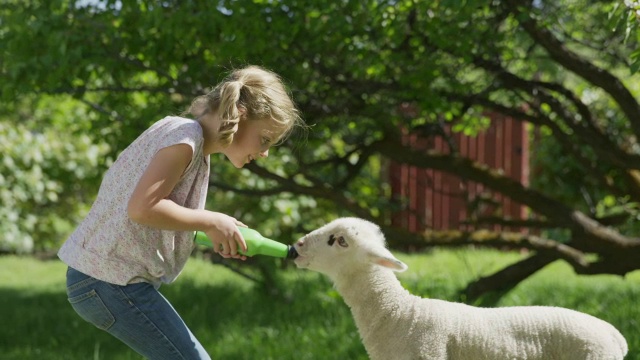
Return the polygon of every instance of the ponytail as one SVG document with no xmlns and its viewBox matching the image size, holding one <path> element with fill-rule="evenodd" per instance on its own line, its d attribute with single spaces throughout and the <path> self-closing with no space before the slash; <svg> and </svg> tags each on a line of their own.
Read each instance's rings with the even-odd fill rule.
<svg viewBox="0 0 640 360">
<path fill-rule="evenodd" d="M 198 119 L 209 113 L 216 113 L 221 122 L 217 141 L 224 147 L 228 146 L 233 140 L 234 135 L 237 131 L 241 116 L 239 109 L 244 109 L 243 120 L 252 120 L 267 119 L 273 121 L 278 133 L 274 135 L 274 140 L 281 140 L 287 136 L 296 125 L 304 125 L 298 111 L 286 90 L 280 78 L 274 73 L 256 66 L 250 66 L 235 71 L 209 93 L 195 98 L 188 110 L 191 115 Z"/>
<path fill-rule="evenodd" d="M 244 85 L 239 81 L 224 82 L 220 87 L 220 98 L 218 108 L 219 116 L 222 122 L 221 123 L 218 134 L 219 134 L 218 141 L 225 147 L 229 145 L 233 140 L 233 136 L 237 131 L 240 120 L 240 113 L 238 108 L 241 92 Z"/>
</svg>

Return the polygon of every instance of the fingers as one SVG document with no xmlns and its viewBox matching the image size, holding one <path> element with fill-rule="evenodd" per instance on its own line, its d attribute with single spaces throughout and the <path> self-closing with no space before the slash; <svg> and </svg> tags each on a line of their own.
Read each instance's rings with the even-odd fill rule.
<svg viewBox="0 0 640 360">
<path fill-rule="evenodd" d="M 229 255 L 228 257 L 230 258 L 242 260 L 246 260 L 247 258 L 246 256 L 239 253 L 238 253 L 234 255 Z"/>
<path fill-rule="evenodd" d="M 212 212 L 211 213 L 215 218 L 211 231 L 211 234 L 208 233 L 211 239 L 215 239 L 220 241 L 213 241 L 214 249 L 213 247 L 214 252 L 225 258 L 247 259 L 245 255 L 240 254 L 240 252 L 247 252 L 247 245 L 238 228 L 241 227 L 247 227 L 247 225 L 235 218 L 222 213 Z"/>
<path fill-rule="evenodd" d="M 231 255 L 233 255 L 237 254 L 238 250 L 237 252 L 238 249 L 236 241 L 229 241 L 226 245 L 226 250 L 229 250 L 225 252 Z"/>
<path fill-rule="evenodd" d="M 228 246 L 228 242 L 224 241 L 226 242 L 221 242 L 219 252 L 219 254 L 224 255 L 222 256 L 227 255 L 227 256 L 231 254 L 229 244 Z"/>
<path fill-rule="evenodd" d="M 235 233 L 234 231 L 234 245 L 239 244 L 242 251 L 242 252 L 246 252 L 247 250 L 247 246 L 245 241 L 242 235 L 239 230 L 236 229 Z"/>
<path fill-rule="evenodd" d="M 217 251 L 214 250 L 214 252 L 218 253 L 221 257 L 226 258 L 231 258 L 243 260 L 246 260 L 247 257 L 237 252 L 233 253 L 230 251 L 226 251 L 224 246 L 221 243 L 218 247 L 219 250 Z"/>
<path fill-rule="evenodd" d="M 236 226 L 247 227 L 249 227 L 241 221 L 235 218 L 231 217 L 230 218 L 232 219 Z"/>
<path fill-rule="evenodd" d="M 217 245 L 214 249 L 214 252 L 218 253 L 221 257 L 228 258 L 233 257 L 238 254 L 237 253 L 237 249 L 234 245 L 235 245 L 234 242 L 223 241 L 218 244 Z"/>
<path fill-rule="evenodd" d="M 235 258 L 245 260 L 246 256 L 239 253 L 240 248 L 242 252 L 246 252 L 247 248 L 246 243 L 242 237 L 242 234 L 236 230 L 233 235 L 233 240 L 229 241 L 224 241 L 218 242 L 214 244 L 214 252 L 225 258 Z"/>
</svg>

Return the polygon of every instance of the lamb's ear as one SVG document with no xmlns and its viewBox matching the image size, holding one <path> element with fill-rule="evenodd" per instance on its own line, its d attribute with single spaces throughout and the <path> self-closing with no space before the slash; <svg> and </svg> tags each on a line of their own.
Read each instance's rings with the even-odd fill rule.
<svg viewBox="0 0 640 360">
<path fill-rule="evenodd" d="M 404 263 L 393 256 L 389 251 L 385 249 L 384 251 L 379 251 L 368 253 L 371 258 L 372 262 L 381 266 L 386 267 L 394 271 L 398 272 L 402 272 L 407 270 L 408 266 Z"/>
</svg>

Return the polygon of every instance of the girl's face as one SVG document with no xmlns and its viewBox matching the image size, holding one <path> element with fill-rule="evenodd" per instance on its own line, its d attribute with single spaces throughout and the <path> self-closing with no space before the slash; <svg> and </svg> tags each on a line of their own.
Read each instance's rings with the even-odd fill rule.
<svg viewBox="0 0 640 360">
<path fill-rule="evenodd" d="M 263 157 L 267 157 L 269 149 L 273 143 L 276 132 L 272 121 L 266 120 L 254 120 L 242 119 L 238 125 L 238 129 L 231 144 L 223 150 L 223 154 L 227 157 L 236 168 L 241 168 L 246 164 L 253 160 Z"/>
</svg>

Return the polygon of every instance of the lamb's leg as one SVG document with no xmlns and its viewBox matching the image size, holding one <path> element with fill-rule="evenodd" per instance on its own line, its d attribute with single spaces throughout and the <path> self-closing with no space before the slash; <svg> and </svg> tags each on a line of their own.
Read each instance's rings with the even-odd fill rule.
<svg viewBox="0 0 640 360">
<path fill-rule="evenodd" d="M 588 355 L 583 359 L 588 360 L 621 360 L 623 359 L 611 358 L 604 358 L 600 355 Z"/>
<path fill-rule="evenodd" d="M 604 355 L 601 353 L 595 354 L 591 353 L 593 354 L 589 354 L 583 359 L 588 360 L 623 360 L 623 357 L 616 356 L 609 354 L 609 356 Z"/>
</svg>

